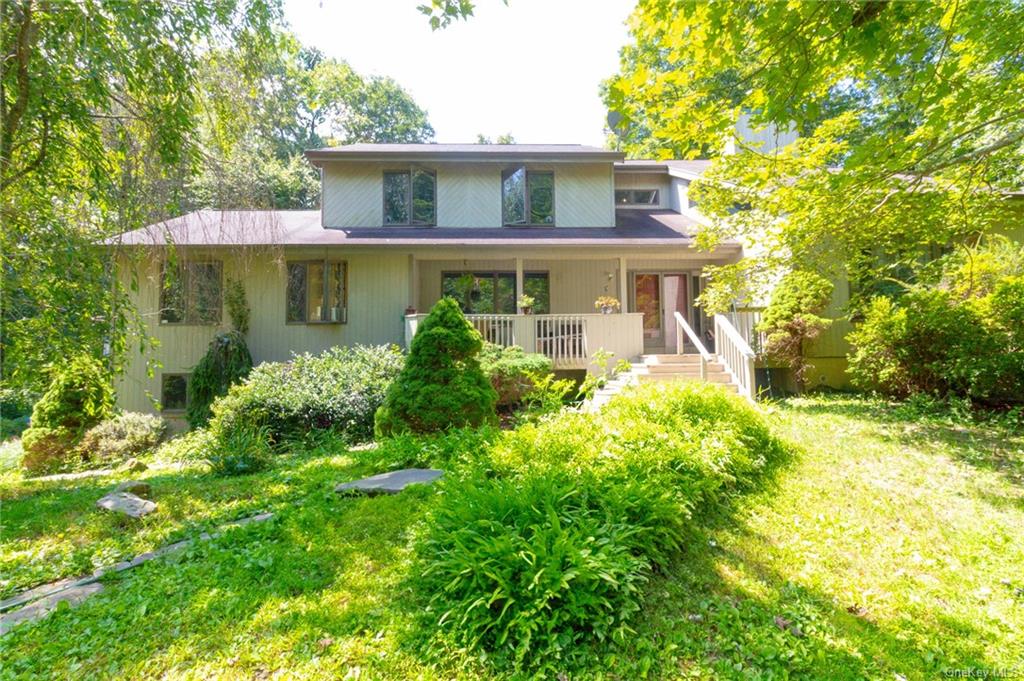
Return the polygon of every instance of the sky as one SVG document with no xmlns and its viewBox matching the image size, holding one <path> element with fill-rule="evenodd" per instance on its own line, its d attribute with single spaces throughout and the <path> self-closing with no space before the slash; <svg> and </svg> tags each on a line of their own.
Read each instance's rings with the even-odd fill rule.
<svg viewBox="0 0 1024 681">
<path fill-rule="evenodd" d="M 475 142 L 478 132 L 492 138 L 510 132 L 518 143 L 576 143 L 604 146 L 606 112 L 599 95 L 599 83 L 618 71 L 618 52 L 628 39 L 625 23 L 636 0 L 508 0 L 507 7 L 499 0 L 476 0 L 475 16 L 432 32 L 427 18 L 415 8 L 427 0 L 285 0 L 285 18 L 304 45 L 317 47 L 328 56 L 343 59 L 364 75 L 388 75 L 398 81 L 428 113 L 439 143 Z"/>
</svg>

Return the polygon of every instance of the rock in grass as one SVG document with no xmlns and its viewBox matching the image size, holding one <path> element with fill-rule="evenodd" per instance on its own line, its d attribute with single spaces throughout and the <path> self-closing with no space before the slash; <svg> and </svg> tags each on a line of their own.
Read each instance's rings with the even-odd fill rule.
<svg viewBox="0 0 1024 681">
<path fill-rule="evenodd" d="M 338 485 L 335 491 L 339 493 L 363 493 L 368 495 L 387 494 L 396 494 L 412 484 L 429 484 L 444 475 L 443 471 L 435 469 L 402 469 Z"/>
<path fill-rule="evenodd" d="M 145 463 L 134 458 L 127 459 L 120 467 L 120 470 L 132 472 L 140 472 L 145 470 L 149 467 Z"/>
<path fill-rule="evenodd" d="M 151 485 L 147 482 L 136 480 L 129 480 L 121 483 L 116 487 L 115 492 L 123 492 L 135 495 L 144 499 L 149 499 L 151 496 Z"/>
<path fill-rule="evenodd" d="M 140 518 L 155 510 L 157 506 L 154 502 L 146 500 L 127 492 L 115 492 L 105 496 L 97 501 L 97 506 L 105 510 L 123 514 L 133 518 Z"/>
</svg>

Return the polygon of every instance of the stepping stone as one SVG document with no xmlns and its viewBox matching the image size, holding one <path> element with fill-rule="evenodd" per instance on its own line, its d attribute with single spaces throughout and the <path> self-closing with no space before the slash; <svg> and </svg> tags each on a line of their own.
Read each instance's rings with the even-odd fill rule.
<svg viewBox="0 0 1024 681">
<path fill-rule="evenodd" d="M 76 605 L 104 588 L 102 584 L 96 582 L 64 589 L 59 592 L 44 597 L 31 604 L 20 609 L 0 616 L 0 636 L 5 635 L 16 625 L 22 622 L 38 620 L 54 609 L 62 602 L 67 602 L 70 607 Z"/>
<path fill-rule="evenodd" d="M 155 510 L 157 506 L 154 502 L 143 499 L 133 494 L 125 492 L 115 492 L 105 496 L 97 501 L 97 506 L 106 510 L 123 514 L 133 518 L 140 518 Z"/>
<path fill-rule="evenodd" d="M 428 484 L 433 482 L 444 475 L 443 471 L 435 469 L 402 469 L 338 485 L 334 491 L 341 493 L 363 493 L 368 495 L 389 494 L 396 494 L 400 492 L 406 487 L 413 484 Z"/>
</svg>

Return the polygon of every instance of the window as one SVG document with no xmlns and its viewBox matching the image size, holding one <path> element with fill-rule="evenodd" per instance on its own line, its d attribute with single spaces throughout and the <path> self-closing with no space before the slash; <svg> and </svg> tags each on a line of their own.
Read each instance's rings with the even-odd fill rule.
<svg viewBox="0 0 1024 681">
<path fill-rule="evenodd" d="M 184 411 L 187 406 L 187 398 L 188 374 L 163 374 L 161 378 L 161 406 L 164 411 Z"/>
<path fill-rule="evenodd" d="M 170 272 L 165 264 L 160 299 L 160 315 L 161 323 L 170 324 L 215 324 L 220 322 L 222 305 L 222 264 L 218 261 L 185 262 Z"/>
<path fill-rule="evenodd" d="M 384 194 L 384 225 L 434 225 L 436 221 L 436 177 L 432 171 L 414 168 L 407 171 L 385 171 L 383 180 Z"/>
<path fill-rule="evenodd" d="M 503 221 L 505 225 L 554 225 L 554 174 L 550 172 L 529 171 L 523 166 L 504 171 L 502 177 L 502 199 Z"/>
<path fill-rule="evenodd" d="M 345 262 L 314 261 L 316 262 L 287 262 L 286 323 L 345 323 L 347 319 L 347 268 Z"/>
<path fill-rule="evenodd" d="M 465 313 L 486 314 L 513 314 L 517 312 L 516 301 L 515 272 L 444 272 L 442 276 L 442 295 L 457 300 Z M 545 314 L 549 312 L 549 291 L 548 272 L 526 272 L 524 276 L 524 292 L 535 298 L 534 313 Z"/>
<path fill-rule="evenodd" d="M 625 190 L 615 190 L 615 201 L 617 205 L 632 206 L 657 206 L 659 202 L 659 191 L 656 189 L 627 189 Z"/>
</svg>

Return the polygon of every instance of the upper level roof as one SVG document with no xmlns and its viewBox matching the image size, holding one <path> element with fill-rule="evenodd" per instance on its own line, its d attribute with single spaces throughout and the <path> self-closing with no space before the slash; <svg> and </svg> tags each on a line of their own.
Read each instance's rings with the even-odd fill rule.
<svg viewBox="0 0 1024 681">
<path fill-rule="evenodd" d="M 713 164 L 711 159 L 675 160 L 629 159 L 614 163 L 615 172 L 663 173 L 687 179 L 695 179 L 704 173 Z"/>
<path fill-rule="evenodd" d="M 568 162 L 621 161 L 624 157 L 623 153 L 592 146 L 568 144 L 372 144 L 361 143 L 309 150 L 304 153 L 310 162 L 318 166 L 325 161 L 418 160 L 451 161 L 529 161 Z"/>
</svg>

